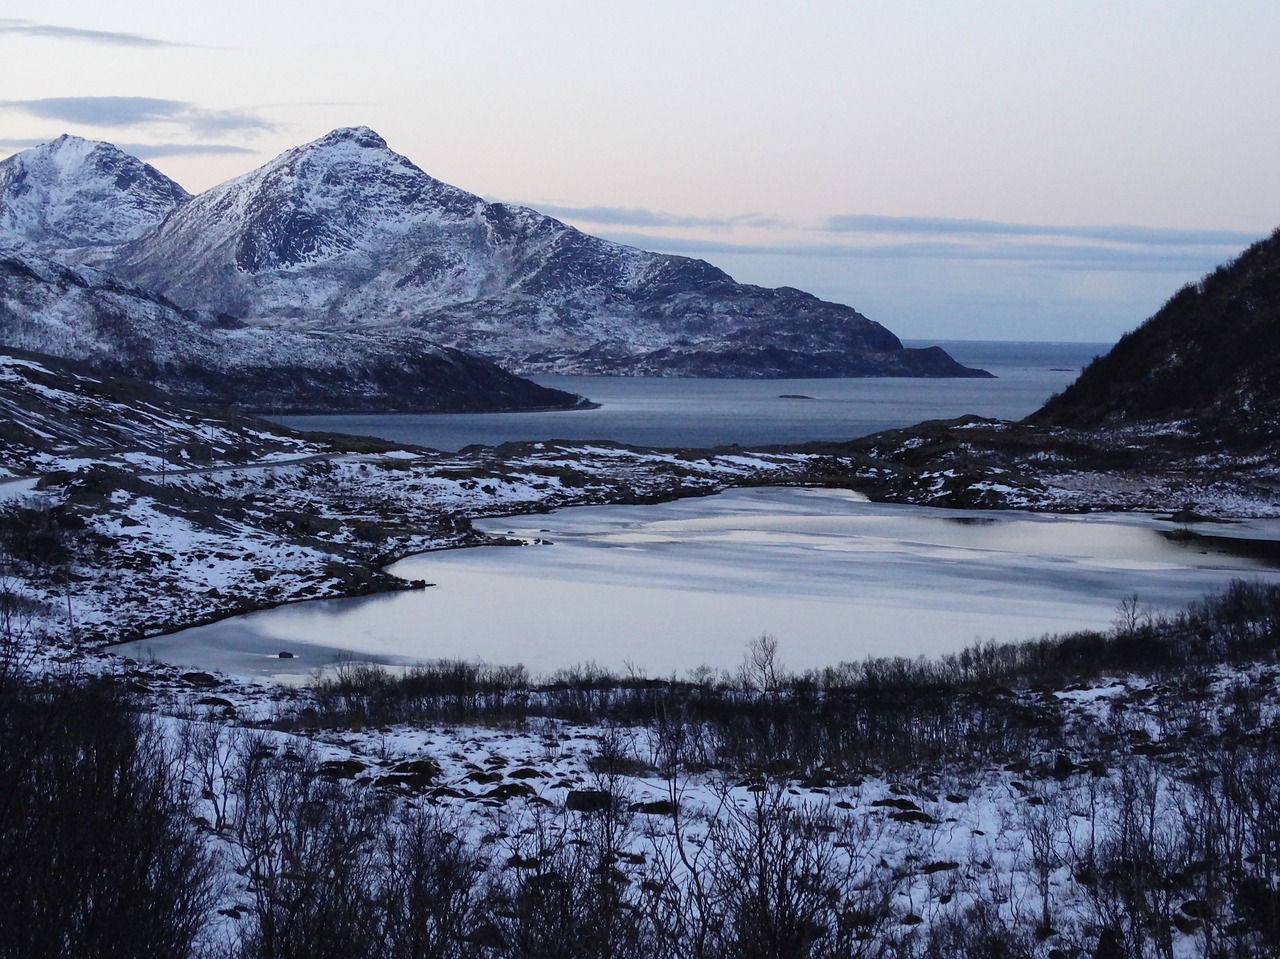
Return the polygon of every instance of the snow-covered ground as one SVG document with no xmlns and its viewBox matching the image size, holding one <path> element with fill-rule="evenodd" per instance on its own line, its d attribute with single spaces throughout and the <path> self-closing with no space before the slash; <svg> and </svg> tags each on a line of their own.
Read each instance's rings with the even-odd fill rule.
<svg viewBox="0 0 1280 959">
<path fill-rule="evenodd" d="M 469 840 L 498 847 L 505 861 L 524 862 L 541 828 L 569 835 L 591 827 L 591 815 L 568 808 L 573 794 L 606 789 L 620 798 L 617 835 L 629 857 L 618 865 L 635 882 L 659 882 L 681 843 L 713 851 L 762 808 L 815 809 L 834 856 L 854 878 L 866 869 L 891 892 L 885 921 L 895 930 L 932 928 L 977 902 L 990 904 L 1013 929 L 1037 923 L 1048 901 L 1058 926 L 1037 947 L 1046 957 L 1097 942 L 1097 917 L 1089 888 L 1069 867 L 1092 839 L 1115 834 L 1115 792 L 1133 769 L 1147 775 L 1159 823 L 1180 823 L 1196 786 L 1175 774 L 1180 755 L 1198 738 L 1169 724 L 1173 705 L 1203 704 L 1198 720 L 1209 733 L 1246 712 L 1238 687 L 1256 693 L 1248 729 L 1270 729 L 1277 713 L 1277 675 L 1265 667 L 1204 672 L 1197 688 L 1169 690 L 1149 678 L 1122 675 L 1075 688 L 1008 691 L 1012 709 L 1056 711 L 1065 724 L 1056 748 L 969 763 L 779 773 L 681 761 L 665 776 L 664 745 L 652 726 L 584 725 L 535 718 L 490 724 L 321 724 L 312 692 L 120 658 L 107 644 L 278 603 L 406 587 L 378 569 L 398 557 L 428 549 L 485 542 L 470 520 L 587 504 L 651 502 L 739 486 L 829 483 L 863 488 L 902 502 L 944 503 L 962 493 L 990 506 L 1024 502 L 1041 509 L 1087 499 L 1089 471 L 1025 472 L 1026 462 L 1003 473 L 944 461 L 909 473 L 900 458 L 926 449 L 910 439 L 873 457 L 862 451 L 672 453 L 595 444 L 537 444 L 456 454 L 326 444 L 152 404 L 118 401 L 91 378 L 62 378 L 29 359 L 0 363 L 0 398 L 11 416 L 0 462 L 9 495 L 3 502 L 11 561 L 3 572 L 4 638 L 24 649 L 16 661 L 49 675 L 96 673 L 120 678 L 171 729 L 175 741 L 201 730 L 223 751 L 244 739 L 281 754 L 306 754 L 358 788 L 391 788 L 405 802 L 453 810 Z M 1263 460 L 1240 482 L 1218 488 L 1224 464 L 1209 463 L 1195 512 L 1263 516 L 1275 513 Z M 1187 476 L 1133 487 L 1132 498 L 1169 512 L 1184 506 Z M 209 839 L 234 862 L 236 837 L 217 827 L 216 788 L 203 801 Z M 1197 955 L 1203 938 L 1189 912 L 1173 939 L 1174 955 Z M 247 882 L 228 865 L 227 908 L 249 901 Z M 1131 492 L 1099 480 L 1094 502 L 1122 503 Z M 42 524 L 53 533 L 35 544 L 13 533 Z M 1123 733 L 1099 768 L 1094 744 Z M 609 756 L 626 760 L 616 775 L 608 773 Z"/>
<path fill-rule="evenodd" d="M 1162 849 L 1172 856 L 1175 832 L 1194 815 L 1204 781 L 1184 773 L 1194 747 L 1176 716 L 1185 712 L 1187 690 L 1131 675 L 1058 689 L 1018 692 L 1010 706 L 1053 713 L 1064 723 L 1057 748 L 995 760 L 763 776 L 735 768 L 710 769 L 669 761 L 671 745 L 656 728 L 531 718 L 508 724 L 328 725 L 307 721 L 309 694 L 196 676 L 181 677 L 165 667 L 128 664 L 116 668 L 143 690 L 176 741 L 203 743 L 188 758 L 213 778 L 200 811 L 210 843 L 219 849 L 228 870 L 224 908 L 246 914 L 254 908 L 250 881 L 232 868 L 242 855 L 231 812 L 237 801 L 229 778 L 239 749 L 305 758 L 330 777 L 440 811 L 455 832 L 477 849 L 491 848 L 493 862 L 518 871 L 568 840 L 595 850 L 606 818 L 617 867 L 632 884 L 687 882 L 690 870 L 713 869 L 719 849 L 764 822 L 799 813 L 811 825 L 803 835 L 823 857 L 832 888 L 861 891 L 878 920 L 867 932 L 882 939 L 920 935 L 977 907 L 994 908 L 1001 925 L 1026 932 L 1050 915 L 1050 926 L 1034 938 L 1036 956 L 1053 957 L 1096 943 L 1105 914 L 1081 865 L 1120 841 L 1122 809 L 1146 811 Z M 1265 667 L 1211 670 L 1196 686 L 1208 708 L 1201 743 L 1221 734 L 1236 710 L 1223 708 L 1241 688 L 1257 691 L 1261 710 L 1245 722 L 1264 729 L 1280 715 L 1275 670 Z M 1167 929 L 1174 956 L 1203 956 L 1206 932 L 1190 899 L 1184 913 L 1179 898 L 1163 907 L 1183 924 Z M 583 811 L 574 798 L 610 795 L 611 811 Z M 1145 797 L 1125 806 L 1125 789 Z M 1110 734 L 1119 744 L 1100 746 Z"/>
</svg>

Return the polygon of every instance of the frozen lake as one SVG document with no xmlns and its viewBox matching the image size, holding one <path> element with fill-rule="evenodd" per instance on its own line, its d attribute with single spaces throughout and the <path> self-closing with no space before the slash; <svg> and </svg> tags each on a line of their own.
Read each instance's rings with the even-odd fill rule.
<svg viewBox="0 0 1280 959">
<path fill-rule="evenodd" d="M 1245 555 L 1245 540 L 1280 540 L 1280 520 L 1195 527 L 1214 540 L 1173 536 L 1175 525 L 1145 515 L 1041 515 L 1006 512 L 981 513 L 874 504 L 843 490 L 747 489 L 653 506 L 591 507 L 477 523 L 484 529 L 551 544 L 457 550 L 415 556 L 391 567 L 396 574 L 437 584 L 424 591 L 293 605 L 119 648 L 122 653 L 263 678 L 297 679 L 344 656 L 398 664 L 445 657 L 525 664 L 536 676 L 589 660 L 619 671 L 631 664 L 644 674 L 667 677 L 702 665 L 733 669 L 749 640 L 766 632 L 778 637 L 782 663 L 796 670 L 877 655 L 932 655 L 957 650 L 978 639 L 1014 640 L 1111 623 L 1121 600 L 1133 593 L 1156 609 L 1170 609 L 1240 576 L 1280 581 L 1280 570 Z M 278 660 L 281 649 L 297 658 Z"/>
</svg>

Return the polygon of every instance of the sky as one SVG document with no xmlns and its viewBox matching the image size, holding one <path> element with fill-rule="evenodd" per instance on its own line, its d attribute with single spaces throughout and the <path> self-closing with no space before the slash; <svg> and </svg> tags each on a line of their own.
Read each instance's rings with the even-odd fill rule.
<svg viewBox="0 0 1280 959">
<path fill-rule="evenodd" d="M 197 193 L 339 126 L 368 125 L 429 174 L 485 197 L 528 205 L 598 235 L 650 249 L 705 258 L 746 283 L 795 287 L 853 306 L 905 338 L 1111 341 L 1155 311 L 1168 296 L 1280 226 L 1280 3 L 1237 0 L 1211 4 L 1178 0 L 877 0 L 693 0 L 614 3 L 597 0 L 413 0 L 223 0 L 208 4 L 118 0 L 6 0 L 0 19 L 0 157 L 67 133 L 114 142 Z"/>
</svg>

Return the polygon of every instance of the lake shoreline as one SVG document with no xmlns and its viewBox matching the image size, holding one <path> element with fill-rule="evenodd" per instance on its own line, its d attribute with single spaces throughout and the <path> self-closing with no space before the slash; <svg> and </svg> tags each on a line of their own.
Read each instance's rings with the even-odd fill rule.
<svg viewBox="0 0 1280 959">
<path fill-rule="evenodd" d="M 649 503 L 749 486 L 790 485 L 854 489 L 874 501 L 976 510 L 1017 509 L 1040 512 L 1155 511 L 1205 517 L 1266 516 L 1280 514 L 1280 496 L 1267 444 L 1244 446 L 1238 456 L 1223 439 L 1164 425 L 1088 432 L 1037 428 L 1007 419 L 953 416 L 978 390 L 990 399 L 1001 390 L 1020 416 L 1042 403 L 1050 380 L 1072 375 L 1058 346 L 988 343 L 1005 357 L 1006 367 L 966 354 L 963 361 L 1000 370 L 1001 381 L 808 381 L 794 390 L 778 381 L 736 383 L 665 380 L 618 399 L 622 413 L 663 420 L 664 444 L 536 440 L 477 446 L 468 434 L 465 453 L 440 453 L 402 443 L 317 434 L 272 440 L 281 449 L 254 459 L 268 432 L 244 435 L 245 453 L 222 466 L 156 471 L 154 454 L 111 451 L 108 464 L 80 474 L 74 466 L 61 473 L 50 495 L 85 520 L 85 545 L 92 554 L 92 535 L 119 546 L 65 578 L 51 579 L 34 568 L 33 595 L 47 604 L 43 617 L 65 657 L 82 648 L 170 633 L 192 625 L 311 599 L 380 594 L 412 588 L 384 569 L 404 556 L 488 542 L 470 524 L 476 518 L 520 515 L 575 505 Z M 870 391 L 877 403 L 903 417 L 901 389 L 929 394 L 928 408 L 951 413 L 855 439 L 796 443 L 790 419 L 866 414 L 863 404 L 815 389 Z M 726 411 L 737 424 L 765 410 L 786 443 L 697 447 L 679 424 L 703 418 L 708 409 Z M 695 392 L 687 394 L 645 399 L 643 392 L 674 387 Z M 543 430 L 542 414 L 522 414 L 529 430 Z M 1073 363 L 1095 348 L 1073 344 Z M 585 423 L 602 410 L 567 413 Z M 780 392 L 815 397 L 801 402 L 779 397 Z"/>
<path fill-rule="evenodd" d="M 424 659 L 478 658 L 494 664 L 518 662 L 539 675 L 588 659 L 614 670 L 627 658 L 658 675 L 704 666 L 722 668 L 737 661 L 747 640 L 763 631 L 781 639 L 790 664 L 810 668 L 870 655 L 938 655 L 981 636 L 1009 643 L 1050 632 L 1106 627 L 1122 599 L 1134 591 L 1156 610 L 1171 609 L 1234 578 L 1275 576 L 1278 524 L 1256 523 L 1210 541 L 1156 513 L 1138 515 L 946 510 L 874 503 L 846 491 L 796 486 L 728 489 L 704 503 L 680 499 L 642 506 L 592 506 L 485 518 L 475 545 L 500 545 L 500 550 L 439 550 L 413 556 L 385 569 L 391 575 L 432 582 L 429 592 L 285 609 L 186 633 L 180 641 L 156 644 L 162 658 L 188 656 L 187 665 L 229 671 L 258 668 L 301 676 L 339 655 L 405 666 Z M 244 658 L 254 648 L 274 652 L 278 646 L 301 657 L 287 666 Z"/>
</svg>

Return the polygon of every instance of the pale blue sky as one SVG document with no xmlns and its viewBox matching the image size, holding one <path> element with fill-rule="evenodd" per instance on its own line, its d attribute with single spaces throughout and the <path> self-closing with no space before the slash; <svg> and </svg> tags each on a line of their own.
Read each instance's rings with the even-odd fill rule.
<svg viewBox="0 0 1280 959">
<path fill-rule="evenodd" d="M 66 132 L 113 141 L 145 157 L 194 192 L 254 167 L 279 151 L 343 125 L 367 124 L 430 174 L 488 197 L 526 203 L 596 233 L 649 248 L 706 257 L 744 282 L 795 286 L 853 305 L 906 338 L 1110 339 L 1137 324 L 1176 289 L 1280 225 L 1280 109 L 1280 5 L 1272 2 L 1003 2 L 776 2 L 692 0 L 624 4 L 582 0 L 447 3 L 230 0 L 199 6 L 149 0 L 7 0 L 0 22 L 0 156 Z"/>
</svg>

